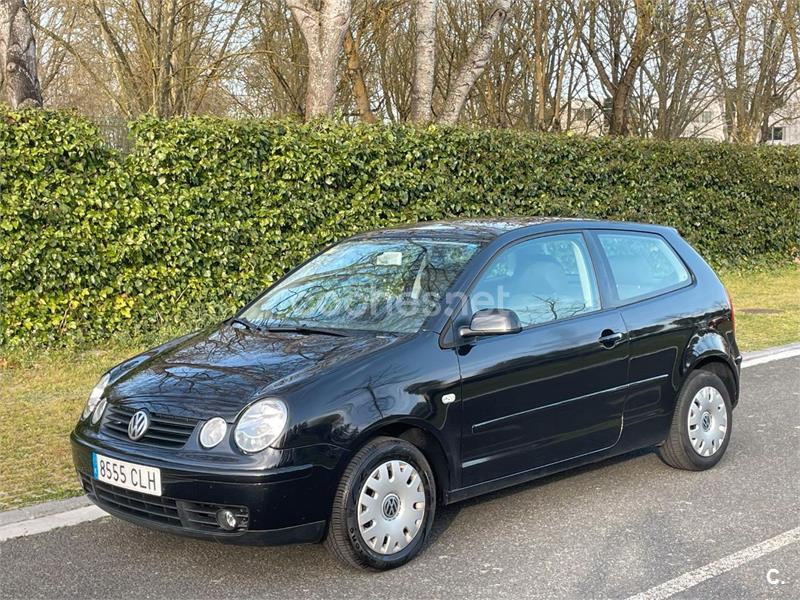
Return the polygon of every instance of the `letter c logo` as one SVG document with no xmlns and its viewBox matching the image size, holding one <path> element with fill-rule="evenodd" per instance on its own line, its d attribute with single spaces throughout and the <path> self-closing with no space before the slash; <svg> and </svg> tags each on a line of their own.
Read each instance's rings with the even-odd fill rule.
<svg viewBox="0 0 800 600">
<path fill-rule="evenodd" d="M 776 577 L 779 575 L 779 570 L 772 568 L 767 571 L 766 578 L 768 585 L 778 585 L 784 582 Z"/>
</svg>

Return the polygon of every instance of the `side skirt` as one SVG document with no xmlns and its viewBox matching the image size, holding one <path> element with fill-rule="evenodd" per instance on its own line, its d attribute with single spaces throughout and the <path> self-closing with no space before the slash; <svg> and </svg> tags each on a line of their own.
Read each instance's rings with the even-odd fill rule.
<svg viewBox="0 0 800 600">
<path fill-rule="evenodd" d="M 470 486 L 451 490 L 445 493 L 443 501 L 445 505 L 451 504 L 510 487 L 528 482 L 554 474 L 628 453 L 641 448 L 637 446 L 624 446 L 618 443 L 610 447 L 547 465 L 484 482 Z"/>
</svg>

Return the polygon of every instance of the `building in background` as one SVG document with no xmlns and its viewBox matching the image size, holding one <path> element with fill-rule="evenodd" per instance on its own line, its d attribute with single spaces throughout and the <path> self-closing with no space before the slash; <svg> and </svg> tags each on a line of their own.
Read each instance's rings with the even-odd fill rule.
<svg viewBox="0 0 800 600">
<path fill-rule="evenodd" d="M 767 131 L 765 143 L 780 145 L 793 145 L 800 144 L 800 93 L 796 93 L 790 99 L 785 106 L 777 110 L 770 120 L 770 125 Z"/>
<path fill-rule="evenodd" d="M 800 93 L 793 96 L 782 109 L 777 110 L 769 120 L 769 126 L 763 136 L 762 143 L 784 145 L 800 145 Z M 723 104 L 722 101 L 711 101 L 687 126 L 681 137 L 685 139 L 699 139 L 723 142 L 728 140 Z M 597 136 L 607 133 L 603 110 L 598 107 L 596 103 L 588 99 L 576 99 L 571 102 L 568 130 L 582 135 Z M 655 111 L 655 106 L 650 109 Z"/>
<path fill-rule="evenodd" d="M 708 105 L 688 126 L 684 134 L 686 138 L 711 140 L 716 141 L 726 141 L 726 131 L 724 114 L 721 102 L 713 102 Z"/>
</svg>

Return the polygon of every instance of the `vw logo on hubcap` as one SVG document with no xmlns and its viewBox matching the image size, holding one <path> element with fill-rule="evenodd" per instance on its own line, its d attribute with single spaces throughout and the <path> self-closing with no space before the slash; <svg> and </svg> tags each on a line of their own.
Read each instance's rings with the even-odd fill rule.
<svg viewBox="0 0 800 600">
<path fill-rule="evenodd" d="M 147 412 L 143 410 L 139 410 L 132 416 L 128 426 L 128 435 L 131 440 L 136 441 L 142 438 L 147 431 L 150 425 L 150 418 Z"/>
<path fill-rule="evenodd" d="M 702 415 L 701 424 L 704 431 L 709 431 L 711 427 L 711 417 L 710 413 L 706 412 Z"/>
<path fill-rule="evenodd" d="M 398 496 L 394 494 L 388 494 L 383 501 L 382 509 L 384 516 L 387 520 L 392 520 L 398 515 L 400 507 L 400 500 Z"/>
</svg>

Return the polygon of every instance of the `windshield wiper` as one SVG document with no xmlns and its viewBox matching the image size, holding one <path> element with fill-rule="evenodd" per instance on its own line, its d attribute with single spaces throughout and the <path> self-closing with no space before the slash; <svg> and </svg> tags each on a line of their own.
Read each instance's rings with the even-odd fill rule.
<svg viewBox="0 0 800 600">
<path fill-rule="evenodd" d="M 348 334 L 338 330 L 320 327 L 301 325 L 294 326 L 292 325 L 282 325 L 278 326 L 271 326 L 263 328 L 262 331 L 273 332 L 278 332 L 297 333 L 305 335 L 311 335 L 316 334 L 340 337 L 348 337 Z"/>
<path fill-rule="evenodd" d="M 242 316 L 231 319 L 231 324 L 239 324 L 243 326 L 248 329 L 255 330 L 259 330 L 263 329 L 248 319 Z"/>
</svg>

